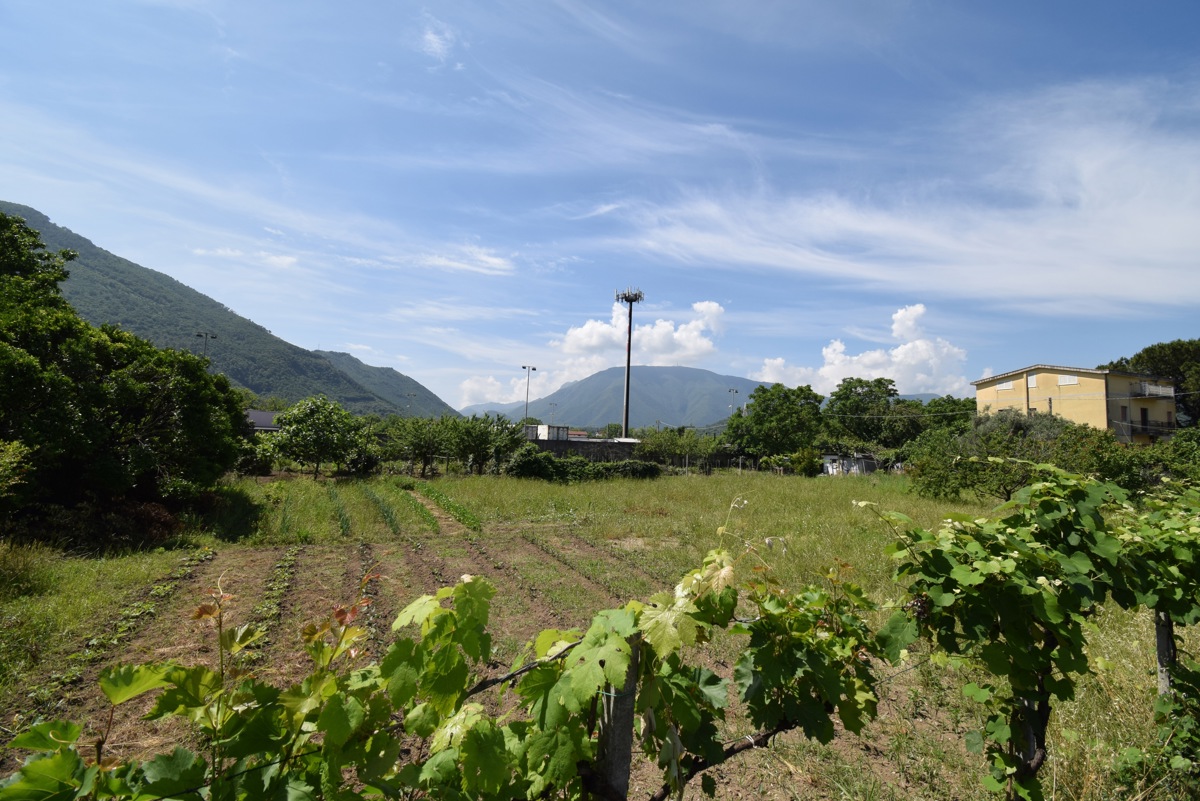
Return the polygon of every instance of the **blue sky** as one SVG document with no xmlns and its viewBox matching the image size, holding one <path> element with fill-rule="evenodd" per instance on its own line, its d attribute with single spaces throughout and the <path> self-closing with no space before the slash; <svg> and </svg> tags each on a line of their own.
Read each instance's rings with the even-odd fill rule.
<svg viewBox="0 0 1200 801">
<path fill-rule="evenodd" d="M 634 286 L 646 294 L 634 310 L 633 363 L 688 366 L 830 392 L 844 376 L 892 377 L 901 391 L 970 394 L 970 380 L 1038 362 L 1092 367 L 1159 341 L 1200 337 L 1200 4 L 1193 2 L 708 1 L 647 3 L 519 2 L 227 2 L 223 0 L 0 0 L 0 198 L 35 207 L 109 250 L 177 278 L 301 347 L 339 350 L 410 375 L 453 405 L 524 398 L 527 364 L 534 398 L 625 359 L 625 312 L 613 293 Z"/>
</svg>

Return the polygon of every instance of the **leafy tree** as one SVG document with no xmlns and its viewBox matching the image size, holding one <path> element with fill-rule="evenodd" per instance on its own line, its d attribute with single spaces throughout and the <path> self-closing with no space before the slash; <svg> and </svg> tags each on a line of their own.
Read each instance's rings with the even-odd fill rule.
<svg viewBox="0 0 1200 801">
<path fill-rule="evenodd" d="M 914 437 L 919 431 L 919 422 L 916 431 L 910 430 L 910 414 L 901 415 L 905 420 L 897 421 L 892 431 L 888 429 L 887 422 L 892 415 L 893 405 L 899 394 L 892 380 L 887 378 L 865 379 L 852 377 L 844 379 L 830 395 L 823 410 L 825 423 L 830 433 L 837 437 L 853 440 L 865 444 L 875 444 L 892 447 L 902 441 L 904 432 L 908 431 Z M 906 407 L 905 412 L 913 411 Z"/>
<path fill-rule="evenodd" d="M 9 489 L 22 481 L 22 474 L 24 470 L 23 460 L 28 456 L 30 449 L 20 442 L 0 442 L 0 499 L 8 493 Z"/>
<path fill-rule="evenodd" d="M 923 430 L 929 430 L 943 428 L 949 429 L 956 434 L 964 434 L 970 430 L 972 421 L 976 415 L 977 405 L 974 398 L 959 398 L 949 395 L 933 398 L 924 404 Z"/>
<path fill-rule="evenodd" d="M 363 429 L 360 423 L 338 403 L 323 396 L 316 396 L 299 402 L 276 417 L 276 423 L 281 429 L 274 436 L 275 449 L 282 458 L 313 466 L 313 478 L 319 476 L 321 464 L 331 462 L 341 465 L 349 461 L 356 447 L 363 447 Z"/>
<path fill-rule="evenodd" d="M 205 359 L 184 352 L 158 348 L 113 326 L 93 327 L 82 320 L 62 297 L 59 284 L 67 277 L 66 264 L 74 255 L 68 251 L 48 254 L 37 235 L 18 218 L 0 214 L 0 441 L 21 442 L 28 449 L 26 481 L 15 491 L 15 506 L 30 509 L 42 504 L 111 506 L 124 500 L 157 501 L 211 484 L 236 462 L 239 438 L 247 432 L 240 399 L 224 377 L 209 375 Z"/>
<path fill-rule="evenodd" d="M 401 454 L 415 464 L 420 464 L 420 474 L 423 478 L 428 474 L 437 456 L 445 451 L 450 433 L 446 422 L 447 418 L 437 419 L 431 418 L 414 417 L 410 418 L 398 418 L 392 432 L 397 438 L 396 447 Z"/>
<path fill-rule="evenodd" d="M 1176 394 L 1176 405 L 1181 424 L 1195 426 L 1200 419 L 1200 339 L 1180 340 L 1153 344 L 1129 357 L 1123 357 L 1098 368 L 1120 370 L 1169 378 L 1174 382 Z"/>
<path fill-rule="evenodd" d="M 1068 471 L 1095 476 L 1130 490 L 1141 489 L 1145 481 L 1139 453 L 1120 444 L 1111 432 L 1073 423 L 1057 416 L 1045 413 L 1028 414 L 1015 410 L 1002 410 L 975 419 L 970 432 L 956 436 L 951 428 L 932 429 L 922 434 L 908 449 L 907 467 L 915 490 L 924 496 L 950 498 L 966 493 L 981 498 L 1010 499 L 1014 492 L 1034 481 L 1034 463 L 1049 463 Z"/>
<path fill-rule="evenodd" d="M 482 475 L 489 461 L 494 460 L 497 465 L 513 453 L 523 440 L 519 426 L 504 419 L 486 414 L 482 417 L 474 415 L 469 418 L 443 418 L 448 432 L 448 439 L 452 453 L 471 472 Z"/>
<path fill-rule="evenodd" d="M 707 464 L 720 445 L 718 438 L 710 435 L 701 435 L 694 428 L 681 427 L 664 429 L 646 428 L 632 433 L 641 441 L 635 446 L 634 455 L 640 459 L 648 459 L 663 464 L 679 466 L 686 465 L 694 466 Z"/>
<path fill-rule="evenodd" d="M 791 389 L 779 383 L 768 386 L 760 385 L 750 394 L 745 412 L 735 410 L 728 423 L 724 439 L 738 451 L 758 456 L 789 454 L 812 444 L 821 426 L 823 397 L 806 385 Z"/>
</svg>

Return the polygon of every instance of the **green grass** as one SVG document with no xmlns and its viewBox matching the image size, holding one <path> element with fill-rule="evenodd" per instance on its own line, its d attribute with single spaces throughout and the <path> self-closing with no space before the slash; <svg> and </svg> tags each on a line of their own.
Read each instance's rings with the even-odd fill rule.
<svg viewBox="0 0 1200 801">
<path fill-rule="evenodd" d="M 39 558 L 37 570 L 42 576 L 35 591 L 8 598 L 0 604 L 0 697 L 31 684 L 33 676 L 44 672 L 44 664 L 66 669 L 68 657 L 86 642 L 108 636 L 118 630 L 123 609 L 133 614 L 146 611 L 144 606 L 134 607 L 136 598 L 179 565 L 183 551 L 157 551 L 104 557 L 83 557 L 58 554 L 52 559 Z M 141 599 L 138 603 L 153 603 L 153 599 Z M 0 559 L 11 557 L 12 548 L 4 546 L 10 552 Z"/>
<path fill-rule="evenodd" d="M 496 477 L 446 477 L 430 483 L 456 508 L 479 523 L 479 533 L 435 534 L 428 511 L 411 497 L 412 486 L 389 479 L 336 482 L 301 478 L 268 484 L 236 480 L 223 489 L 203 531 L 190 535 L 193 542 L 217 543 L 224 553 L 244 547 L 398 542 L 437 554 L 471 554 L 470 536 L 494 558 L 505 559 L 500 533 L 534 543 L 546 556 L 520 565 L 522 581 L 540 589 L 568 621 L 587 621 L 596 593 L 563 578 L 569 565 L 622 600 L 670 587 L 716 546 L 742 555 L 740 570 L 766 566 L 788 588 L 821 581 L 833 566 L 882 604 L 900 596 L 885 549 L 894 535 L 861 500 L 907 515 L 923 526 L 934 527 L 950 512 L 986 515 L 987 506 L 933 502 L 910 495 L 903 477 L 883 476 L 806 479 L 746 472 L 563 485 Z M 932 665 L 918 643 L 903 667 L 879 666 L 882 717 L 864 732 L 865 749 L 854 737 L 823 747 L 796 737 L 781 738 L 764 758 L 746 757 L 744 784 L 787 798 L 802 783 L 818 798 L 986 798 L 978 782 L 982 763 L 962 747 L 962 734 L 977 723 L 978 711 L 961 693 L 962 685 L 980 676 Z M 0 561 L 0 692 L 7 696 L 69 663 L 71 651 L 116 625 L 122 609 L 137 613 L 136 601 L 154 601 L 148 589 L 178 566 L 182 551 L 164 551 L 99 558 L 70 557 L 47 549 L 19 550 L 4 545 Z M 1080 681 L 1076 701 L 1055 708 L 1050 733 L 1052 758 L 1045 771 L 1048 798 L 1090 801 L 1121 796 L 1109 773 L 1114 757 L 1125 747 L 1151 745 L 1154 735 L 1150 711 L 1154 693 L 1153 634 L 1149 615 L 1106 610 L 1097 617 L 1088 650 L 1107 659 L 1106 668 Z M 738 656 L 738 638 L 722 635 L 704 653 L 704 658 L 728 667 Z M 1184 643 L 1194 652 L 1198 637 L 1186 631 Z M 1161 792 L 1145 794 L 1146 799 L 1170 798 Z"/>
</svg>

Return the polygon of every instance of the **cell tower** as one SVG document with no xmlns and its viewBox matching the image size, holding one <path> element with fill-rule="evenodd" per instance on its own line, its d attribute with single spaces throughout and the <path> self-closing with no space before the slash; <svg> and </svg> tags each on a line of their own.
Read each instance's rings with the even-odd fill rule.
<svg viewBox="0 0 1200 801">
<path fill-rule="evenodd" d="M 640 289 L 627 289 L 623 292 L 618 290 L 615 295 L 615 300 L 628 304 L 628 321 L 627 342 L 622 431 L 622 438 L 628 438 L 631 359 L 632 327 L 633 304 L 644 300 L 644 295 Z"/>
</svg>

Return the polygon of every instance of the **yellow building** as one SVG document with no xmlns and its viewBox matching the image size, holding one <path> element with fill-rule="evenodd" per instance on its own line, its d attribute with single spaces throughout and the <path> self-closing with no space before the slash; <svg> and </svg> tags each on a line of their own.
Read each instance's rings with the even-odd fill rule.
<svg viewBox="0 0 1200 801">
<path fill-rule="evenodd" d="M 1171 435 L 1176 427 L 1174 389 L 1172 380 L 1113 370 L 1077 368 L 1039 364 L 975 381 L 977 409 L 980 414 L 1006 409 L 1057 414 L 1073 422 L 1113 430 L 1119 441 L 1145 443 Z"/>
</svg>

